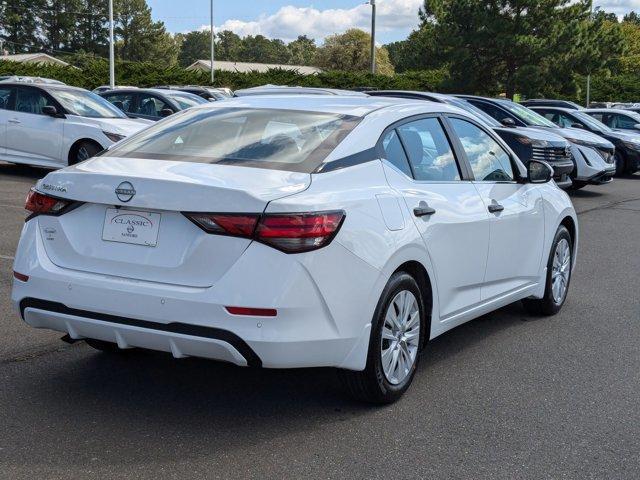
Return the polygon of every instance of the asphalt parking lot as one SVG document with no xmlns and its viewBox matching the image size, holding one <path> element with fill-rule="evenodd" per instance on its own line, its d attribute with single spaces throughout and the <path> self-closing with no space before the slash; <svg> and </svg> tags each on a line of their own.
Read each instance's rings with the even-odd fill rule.
<svg viewBox="0 0 640 480">
<path fill-rule="evenodd" d="M 579 215 L 581 232 L 579 261 L 564 310 L 553 318 L 529 317 L 518 303 L 452 330 L 430 343 L 410 391 L 398 402 L 388 407 L 369 407 L 351 401 L 341 390 L 331 369 L 277 371 L 244 369 L 197 359 L 175 360 L 166 354 L 139 352 L 114 356 L 98 353 L 82 343 L 68 345 L 59 341 L 60 334 L 27 328 L 10 307 L 11 266 L 23 219 L 23 202 L 28 189 L 46 170 L 0 164 L 0 445 L 0 478 L 213 478 L 346 478 L 637 479 L 640 471 L 640 175 L 616 180 L 610 185 L 586 188 L 571 195 Z"/>
</svg>

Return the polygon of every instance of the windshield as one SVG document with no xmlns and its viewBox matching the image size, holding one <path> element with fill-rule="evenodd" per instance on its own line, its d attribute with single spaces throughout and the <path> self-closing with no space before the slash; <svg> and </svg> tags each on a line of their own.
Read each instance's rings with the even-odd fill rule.
<svg viewBox="0 0 640 480">
<path fill-rule="evenodd" d="M 610 132 L 613 130 L 607 126 L 589 115 L 585 113 L 577 111 L 575 112 L 572 111 L 572 114 L 581 122 L 593 129 L 600 132 Z"/>
<path fill-rule="evenodd" d="M 502 125 L 496 120 L 488 114 L 483 111 L 465 100 L 456 98 L 447 98 L 446 101 L 449 104 L 460 108 L 468 112 L 481 119 L 485 123 L 489 126 L 494 127 L 501 127 Z"/>
<path fill-rule="evenodd" d="M 166 96 L 175 101 L 182 110 L 186 109 L 197 105 L 209 103 L 207 100 L 197 95 L 185 92 L 170 91 L 168 92 L 163 92 Z"/>
<path fill-rule="evenodd" d="M 272 109 L 217 108 L 189 110 L 171 117 L 131 137 L 103 154 L 107 156 L 235 165 L 310 173 L 327 157 L 359 121 L 357 117 L 326 113 Z"/>
<path fill-rule="evenodd" d="M 502 101 L 501 105 L 507 109 L 516 116 L 528 126 L 537 126 L 557 128 L 558 126 L 537 113 L 523 106 L 511 101 Z"/>
<path fill-rule="evenodd" d="M 126 115 L 103 98 L 92 92 L 77 90 L 52 89 L 47 90 L 65 109 L 70 114 L 84 117 L 95 118 L 126 118 Z"/>
</svg>

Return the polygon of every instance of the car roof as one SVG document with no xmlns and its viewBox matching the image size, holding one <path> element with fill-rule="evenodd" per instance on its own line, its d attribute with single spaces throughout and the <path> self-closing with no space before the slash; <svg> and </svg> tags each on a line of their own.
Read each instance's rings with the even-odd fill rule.
<svg viewBox="0 0 640 480">
<path fill-rule="evenodd" d="M 46 91 L 55 90 L 70 90 L 77 91 L 88 92 L 90 91 L 82 88 L 64 84 L 40 83 L 34 83 L 15 81 L 6 81 L 2 82 L 3 86 L 28 87 L 34 87 L 39 88 Z"/>
<path fill-rule="evenodd" d="M 269 85 L 264 85 L 262 86 L 254 87 L 243 89 L 235 90 L 234 95 L 238 97 L 242 96 L 257 95 L 262 95 L 285 94 L 289 95 L 293 94 L 298 95 L 332 95 L 355 96 L 367 96 L 366 93 L 347 90 L 335 89 L 330 88 L 312 87 L 285 86 Z"/>
<path fill-rule="evenodd" d="M 573 113 L 578 112 L 584 110 L 579 110 L 571 108 L 555 106 L 545 105 L 533 105 L 526 107 L 533 110 L 540 109 L 550 110 L 554 110 L 563 112 L 568 113 Z"/>
<path fill-rule="evenodd" d="M 586 113 L 592 112 L 615 113 L 624 114 L 635 113 L 639 113 L 636 111 L 627 109 L 613 108 L 589 108 L 582 110 Z"/>
<path fill-rule="evenodd" d="M 420 107 L 421 112 L 426 113 L 436 112 L 465 113 L 461 110 L 442 103 L 426 102 L 422 100 L 417 100 L 394 97 L 378 97 L 346 95 L 290 95 L 285 94 L 281 95 L 262 95 L 231 98 L 222 102 L 212 102 L 192 107 L 196 109 L 234 108 L 269 109 L 277 109 L 306 111 L 363 117 L 375 111 L 400 105 Z"/>
</svg>

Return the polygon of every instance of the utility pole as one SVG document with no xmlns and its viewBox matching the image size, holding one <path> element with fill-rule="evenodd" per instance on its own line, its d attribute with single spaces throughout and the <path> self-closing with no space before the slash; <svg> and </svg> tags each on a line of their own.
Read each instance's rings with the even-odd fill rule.
<svg viewBox="0 0 640 480">
<path fill-rule="evenodd" d="M 376 10 L 375 0 L 370 0 L 369 2 L 372 8 L 371 33 L 371 73 L 374 74 L 376 73 L 376 58 L 375 35 Z"/>
<path fill-rule="evenodd" d="M 113 10 L 113 0 L 109 0 L 109 66 L 110 84 L 110 88 L 115 88 L 115 79 L 114 40 L 114 33 Z"/>
<path fill-rule="evenodd" d="M 590 70 L 587 76 L 586 95 L 586 105 L 585 105 L 588 109 L 590 102 L 590 91 L 591 75 Z M 590 22 L 593 23 L 593 14 L 594 12 L 593 7 L 593 3 L 591 4 L 590 15 Z M 595 9 L 596 13 L 600 8 L 598 5 Z"/>
<path fill-rule="evenodd" d="M 214 76 L 215 78 L 214 69 L 215 54 L 214 49 L 215 49 L 214 44 L 215 35 L 214 32 L 214 9 L 213 11 L 214 4 L 214 0 L 211 0 L 210 11 L 210 55 L 211 73 L 210 71 L 211 77 L 211 84 L 214 85 Z"/>
</svg>

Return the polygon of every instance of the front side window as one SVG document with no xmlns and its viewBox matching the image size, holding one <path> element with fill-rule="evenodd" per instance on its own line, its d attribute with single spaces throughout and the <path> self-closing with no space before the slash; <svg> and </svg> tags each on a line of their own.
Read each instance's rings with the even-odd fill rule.
<svg viewBox="0 0 640 480">
<path fill-rule="evenodd" d="M 475 125 L 467 121 L 456 118 L 451 118 L 450 121 L 453 128 L 460 140 L 474 175 L 475 180 L 480 181 L 514 181 L 514 176 L 509 154 L 487 133 Z"/>
<path fill-rule="evenodd" d="M 410 161 L 416 180 L 425 181 L 453 181 L 460 180 L 460 175 L 452 149 L 438 118 L 426 118 L 399 126 L 397 129 Z"/>
<path fill-rule="evenodd" d="M 133 113 L 134 113 L 151 117 L 161 117 L 161 113 L 163 109 L 172 109 L 169 105 L 159 98 L 148 94 L 139 94 L 138 103 L 137 107 Z"/>
<path fill-rule="evenodd" d="M 357 117 L 328 113 L 273 109 L 217 108 L 203 110 L 199 109 L 187 110 L 160 123 L 128 138 L 104 154 L 106 156 L 223 164 L 305 172 L 312 173 L 358 123 Z"/>
<path fill-rule="evenodd" d="M 635 125 L 640 124 L 640 115 L 638 119 L 633 118 L 630 116 L 619 114 L 611 114 L 611 118 L 612 118 L 610 126 L 617 129 L 635 129 Z"/>
<path fill-rule="evenodd" d="M 49 97 L 39 90 L 35 88 L 18 88 L 17 91 L 15 110 L 19 112 L 37 114 L 42 114 L 42 108 L 46 106 L 55 106 Z"/>
<path fill-rule="evenodd" d="M 124 112 L 132 113 L 134 109 L 134 94 L 130 93 L 114 93 L 112 94 L 105 95 L 106 99 L 117 108 Z"/>
<path fill-rule="evenodd" d="M 10 99 L 13 88 L 9 87 L 0 87 L 0 109 L 1 109 L 5 110 L 10 108 Z"/>
</svg>

